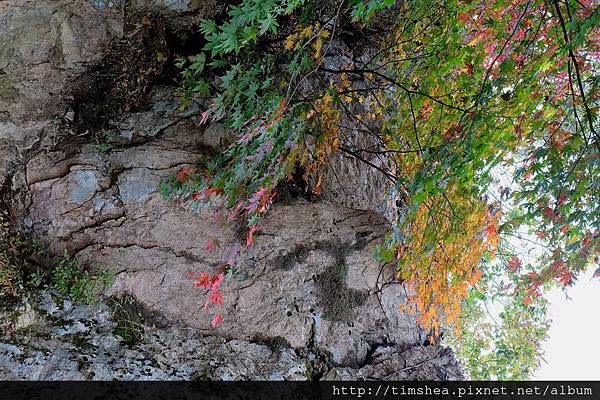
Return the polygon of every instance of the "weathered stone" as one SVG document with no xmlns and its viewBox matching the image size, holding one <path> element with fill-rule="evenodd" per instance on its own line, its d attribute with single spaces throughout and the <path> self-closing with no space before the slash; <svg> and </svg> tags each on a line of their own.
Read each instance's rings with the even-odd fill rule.
<svg viewBox="0 0 600 400">
<path fill-rule="evenodd" d="M 451 349 L 438 346 L 414 347 L 404 350 L 393 347 L 380 347 L 375 350 L 368 364 L 359 369 L 343 368 L 336 368 L 329 371 L 323 378 L 327 380 L 388 380 L 392 381 L 409 380 L 463 380 L 463 374 L 455 359 Z"/>
<path fill-rule="evenodd" d="M 103 50 L 110 40 L 120 35 L 120 13 L 97 8 L 85 0 L 65 1 L 39 0 L 35 1 L 7 0 L 0 3 L 0 105 L 0 187 L 4 181 L 11 163 L 19 162 L 32 148 L 40 147 L 43 142 L 51 144 L 58 131 L 58 123 L 67 111 L 67 103 L 62 97 L 63 91 L 70 76 L 83 72 L 87 66 L 101 59 Z"/>
<path fill-rule="evenodd" d="M 361 365 L 373 344 L 390 343 L 405 346 L 419 344 L 425 339 L 412 317 L 397 312 L 405 297 L 400 285 L 390 285 L 394 275 L 373 260 L 373 247 L 387 229 L 386 221 L 373 212 L 356 211 L 325 202 L 312 204 L 298 201 L 288 205 L 276 205 L 265 219 L 256 241 L 254 267 L 248 267 L 243 276 L 226 284 L 225 320 L 218 331 L 224 336 L 248 340 L 260 336 L 268 339 L 281 338 L 295 348 L 307 347 L 312 343 L 331 353 L 335 363 L 346 365 Z M 162 158 L 164 143 L 176 142 L 177 129 L 167 128 L 158 139 L 132 149 L 116 150 L 101 158 L 93 156 L 94 148 L 86 147 L 69 162 L 69 170 L 64 176 L 34 183 L 30 188 L 32 197 L 28 215 L 37 237 L 57 252 L 66 247 L 83 260 L 102 264 L 120 274 L 111 292 L 130 292 L 145 304 L 170 318 L 210 333 L 210 315 L 202 312 L 203 298 L 186 276 L 189 271 L 214 271 L 214 265 L 220 261 L 218 256 L 201 250 L 206 239 L 218 239 L 223 249 L 237 240 L 231 226 L 216 227 L 209 214 L 197 215 L 184 207 L 172 204 L 161 198 L 158 188 L 161 177 L 173 174 L 183 165 L 192 165 L 200 160 L 196 155 L 175 150 Z M 47 155 L 31 162 L 37 165 L 57 157 Z M 125 155 L 142 153 L 145 166 L 136 163 L 137 157 Z M 183 164 L 173 166 L 174 159 Z M 77 165 L 78 156 L 83 165 Z"/>
<path fill-rule="evenodd" d="M 368 362 L 371 352 L 381 346 L 403 349 L 422 345 L 426 334 L 418 328 L 413 316 L 399 312 L 399 307 L 406 299 L 403 288 L 393 282 L 393 272 L 373 260 L 373 247 L 389 227 L 386 220 L 373 212 L 352 210 L 327 202 L 313 203 L 297 200 L 288 205 L 276 204 L 261 224 L 261 232 L 257 235 L 254 261 L 237 278 L 224 284 L 225 302 L 221 310 L 226 318 L 216 330 L 210 327 L 211 314 L 203 311 L 203 293 L 193 287 L 187 272 L 213 271 L 220 257 L 201 248 L 207 239 L 218 239 L 223 248 L 237 241 L 233 227 L 214 225 L 210 214 L 197 215 L 183 205 L 169 203 L 158 194 L 159 179 L 175 172 L 184 165 L 192 165 L 202 160 L 193 153 L 182 150 L 166 150 L 168 143 L 176 143 L 180 132 L 176 124 L 134 148 L 116 149 L 101 157 L 92 146 L 84 147 L 63 166 L 47 180 L 38 180 L 29 187 L 32 195 L 29 214 L 35 234 L 55 251 L 67 248 L 84 262 L 99 263 L 118 274 L 110 294 L 131 293 L 146 306 L 162 314 L 169 320 L 192 327 L 204 335 L 217 335 L 234 341 L 279 340 L 289 349 L 317 349 L 327 355 L 329 364 L 356 369 Z M 64 158 L 51 153 L 31 161 L 40 168 L 44 161 Z"/>
<path fill-rule="evenodd" d="M 387 218 L 391 223 L 396 221 L 398 208 L 389 195 L 394 183 L 391 178 L 394 174 L 394 165 L 381 140 L 382 122 L 368 116 L 374 112 L 374 105 L 367 99 L 345 103 L 337 125 L 340 142 L 340 150 L 329 156 L 327 165 L 323 168 L 320 192 L 322 198 L 350 208 L 375 211 Z M 324 46 L 323 68 L 329 71 L 340 71 L 353 68 L 370 68 L 365 63 L 372 59 L 374 49 L 363 46 L 352 47 L 337 38 Z M 307 98 L 321 92 L 323 82 L 341 83 L 340 73 L 323 72 L 321 76 L 313 76 L 303 82 L 302 90 Z M 373 87 L 373 82 L 358 78 L 354 75 L 348 74 L 354 90 L 358 92 Z M 311 182 L 314 186 L 317 182 Z"/>
<path fill-rule="evenodd" d="M 158 327 L 150 321 L 143 323 L 141 336 L 137 344 L 129 345 L 117 334 L 119 322 L 106 305 L 86 306 L 74 305 L 44 291 L 39 300 L 33 303 L 37 321 L 8 336 L 0 337 L 0 378 L 7 380 L 187 380 L 195 379 L 214 380 L 309 380 L 315 364 L 322 356 L 317 353 L 297 351 L 285 345 L 263 341 L 230 340 L 215 336 L 202 336 L 194 330 L 181 326 Z M 436 346 L 411 348 L 404 351 L 391 347 L 378 347 L 370 357 L 369 363 L 359 368 L 340 367 L 328 364 L 322 378 L 331 380 L 366 379 L 460 379 L 461 373 L 449 350 Z"/>
<path fill-rule="evenodd" d="M 207 0 L 133 0 L 132 5 L 139 7 L 162 8 L 177 12 L 190 12 L 199 14 L 206 17 L 210 17 L 215 15 L 226 7 L 228 3 L 227 1 Z"/>
<path fill-rule="evenodd" d="M 304 361 L 290 349 L 271 349 L 267 345 L 238 340 L 227 341 L 217 337 L 203 337 L 184 327 L 159 328 L 144 326 L 143 336 L 136 346 L 128 346 L 122 343 L 122 338 L 114 333 L 118 322 L 111 320 L 111 310 L 104 305 L 92 306 L 77 306 L 56 303 L 46 291 L 37 305 L 39 314 L 37 326 L 0 339 L 0 378 L 22 380 L 188 380 L 192 379 L 233 380 L 259 379 L 264 380 L 286 380 L 306 379 L 307 370 Z"/>
<path fill-rule="evenodd" d="M 313 344 L 330 353 L 336 364 L 355 366 L 364 362 L 370 349 L 377 344 L 392 343 L 403 347 L 423 343 L 424 335 L 417 327 L 413 317 L 398 312 L 399 306 L 406 300 L 400 285 L 391 285 L 393 274 L 373 260 L 373 245 L 385 232 L 387 223 L 375 213 L 356 211 L 327 203 L 296 202 L 288 206 L 276 206 L 262 224 L 262 230 L 256 241 L 256 266 L 248 268 L 243 279 L 228 281 L 225 287 L 224 321 L 217 332 L 232 339 L 281 338 L 294 348 L 303 348 Z M 115 179 L 109 154 L 107 164 L 95 170 L 82 170 L 74 164 L 67 176 L 34 184 L 30 215 L 36 235 L 57 251 L 62 247 L 68 248 L 84 261 L 101 263 L 119 274 L 111 293 L 130 292 L 145 304 L 170 318 L 210 334 L 210 314 L 203 312 L 203 297 L 186 276 L 189 271 L 213 271 L 219 257 L 202 251 L 202 244 L 209 238 L 218 238 L 224 248 L 235 241 L 235 234 L 227 227 L 216 229 L 209 215 L 199 216 L 182 207 L 171 205 L 157 194 L 159 178 L 175 171 L 170 165 L 163 165 L 164 170 L 137 167 L 121 170 Z M 109 180 L 113 174 L 112 186 L 99 184 Z M 152 153 L 148 151 L 145 157 L 151 165 Z"/>
</svg>

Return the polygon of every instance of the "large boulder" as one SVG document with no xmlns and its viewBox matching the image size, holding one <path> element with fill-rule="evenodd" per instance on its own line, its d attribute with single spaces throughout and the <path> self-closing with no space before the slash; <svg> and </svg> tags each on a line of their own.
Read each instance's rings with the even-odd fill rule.
<svg viewBox="0 0 600 400">
<path fill-rule="evenodd" d="M 389 227 L 385 218 L 372 211 L 359 211 L 325 201 L 310 202 L 300 199 L 276 203 L 261 224 L 251 258 L 244 269 L 223 284 L 224 303 L 220 308 L 204 310 L 205 293 L 193 286 L 189 272 L 214 272 L 223 251 L 241 241 L 235 225 L 217 224 L 208 210 L 192 211 L 186 202 L 166 200 L 159 192 L 159 182 L 184 167 L 202 163 L 206 157 L 206 141 L 220 129 L 196 127 L 190 113 L 180 111 L 169 87 L 158 87 L 153 91 L 151 107 L 144 111 L 126 114 L 111 123 L 121 133 L 114 139 L 116 147 L 103 153 L 94 144 L 83 144 L 75 148 L 42 152 L 30 160 L 27 170 L 28 194 L 25 223 L 35 237 L 48 245 L 52 252 L 59 253 L 64 249 L 85 263 L 101 265 L 117 274 L 109 294 L 116 296 L 128 294 L 173 323 L 192 327 L 200 334 L 250 342 L 265 341 L 282 343 L 285 348 L 325 354 L 326 364 L 358 370 L 366 365 L 385 348 L 388 358 L 427 342 L 426 334 L 417 325 L 414 316 L 400 311 L 400 305 L 406 303 L 406 291 L 395 281 L 393 269 L 374 260 L 374 248 Z M 221 312 L 225 319 L 216 329 L 210 326 L 213 312 Z M 207 252 L 204 245 L 209 240 L 219 241 L 219 249 Z"/>
<path fill-rule="evenodd" d="M 126 115 L 117 125 L 131 127 L 132 131 L 123 130 L 124 136 L 138 142 L 134 147 L 123 146 L 103 155 L 94 145 L 83 145 L 69 154 L 66 150 L 40 153 L 28 163 L 27 176 L 29 199 L 25 221 L 31 231 L 56 254 L 65 249 L 90 264 L 99 263 L 118 274 L 111 293 L 131 293 L 141 302 L 171 319 L 184 323 L 208 334 L 216 333 L 210 326 L 210 314 L 203 311 L 203 296 L 187 276 L 189 272 L 214 272 L 224 250 L 238 242 L 235 226 L 215 224 L 211 215 L 205 211 L 194 213 L 186 205 L 164 199 L 159 192 L 160 181 L 185 166 L 191 166 L 203 161 L 202 148 L 204 134 L 186 119 L 169 126 L 164 120 L 177 119 L 177 111 L 164 95 L 168 88 L 159 88 L 155 93 L 156 106 L 147 111 Z M 374 212 L 354 210 L 326 202 L 311 203 L 297 199 L 289 204 L 277 204 L 261 224 L 254 251 L 255 257 L 239 275 L 225 284 L 224 322 L 216 332 L 231 339 L 280 338 L 296 349 L 314 344 L 331 353 L 335 363 L 354 366 L 364 363 L 370 351 L 380 345 L 414 346 L 426 340 L 412 316 L 399 312 L 399 307 L 406 299 L 403 288 L 394 282 L 393 271 L 374 260 L 374 245 L 380 241 L 388 227 L 385 220 Z M 203 248 L 208 239 L 218 240 L 220 247 L 216 252 L 207 252 Z M 156 127 L 164 126 L 162 132 L 156 132 Z"/>
</svg>

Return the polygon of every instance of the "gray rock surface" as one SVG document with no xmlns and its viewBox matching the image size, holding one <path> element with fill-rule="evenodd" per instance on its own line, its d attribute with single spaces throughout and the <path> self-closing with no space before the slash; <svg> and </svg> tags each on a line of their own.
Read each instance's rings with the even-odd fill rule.
<svg viewBox="0 0 600 400">
<path fill-rule="evenodd" d="M 216 337 L 234 343 L 277 342 L 294 354 L 312 351 L 323 356 L 326 369 L 339 368 L 338 378 L 388 376 L 402 362 L 400 355 L 424 343 L 427 335 L 417 327 L 414 316 L 399 312 L 399 306 L 407 300 L 404 289 L 394 281 L 393 271 L 373 259 L 374 246 L 389 227 L 385 219 L 373 211 L 358 211 L 324 201 L 311 203 L 301 200 L 275 205 L 262 223 L 262 228 L 256 239 L 255 256 L 241 274 L 223 284 L 225 298 L 223 306 L 209 312 L 203 311 L 204 297 L 202 291 L 193 287 L 187 272 L 214 272 L 221 255 L 203 250 L 203 244 L 209 239 L 218 239 L 222 249 L 238 241 L 234 227 L 216 225 L 208 212 L 193 213 L 185 203 L 169 202 L 158 193 L 159 179 L 177 172 L 181 167 L 202 162 L 202 134 L 191 135 L 192 122 L 186 119 L 167 127 L 160 132 L 148 131 L 147 126 L 166 126 L 169 118 L 154 107 L 148 111 L 128 115 L 113 124 L 132 130 L 125 135 L 134 146 L 113 149 L 107 154 L 100 154 L 94 145 L 84 145 L 69 157 L 62 151 L 41 153 L 30 161 L 27 176 L 29 199 L 26 213 L 32 232 L 56 253 L 65 248 L 84 262 L 101 264 L 118 275 L 109 295 L 131 294 L 146 307 L 161 314 L 168 320 L 192 328 L 197 335 Z M 446 365 L 451 357 L 445 353 L 440 362 L 450 378 L 458 374 L 456 364 Z M 411 351 L 405 356 L 419 364 L 434 351 L 422 348 L 415 357 Z M 407 360 L 394 377 L 411 377 L 414 372 Z M 224 314 L 224 321 L 216 328 L 210 328 L 211 312 Z M 171 108 L 161 95 L 166 88 L 157 88 L 155 95 L 167 110 Z M 373 354 L 380 358 L 380 370 L 372 364 Z M 267 379 L 255 372 L 247 372 L 255 378 Z M 153 125 L 137 123 L 155 118 Z M 278 377 L 287 376 L 276 366 Z"/>
<path fill-rule="evenodd" d="M 346 111 L 342 115 L 339 123 L 341 147 L 348 151 L 340 151 L 331 157 L 323 187 L 323 197 L 334 202 L 353 208 L 376 211 L 392 221 L 397 211 L 394 205 L 388 201 L 388 193 L 393 183 L 382 171 L 394 175 L 393 165 L 388 154 L 383 152 L 379 154 L 376 152 L 384 150 L 381 141 L 381 121 L 374 120 L 367 117 L 373 110 L 368 98 L 362 103 L 355 101 L 346 105 Z M 356 68 L 363 68 L 362 59 L 369 59 L 369 54 L 364 54 L 368 49 L 361 48 L 351 49 L 345 44 L 336 40 L 325 54 L 324 67 L 331 70 L 340 70 L 352 66 Z M 353 79 L 352 84 L 354 89 L 359 90 L 374 86 L 369 82 Z M 339 81 L 339 74 L 325 74 L 325 80 Z M 364 116 L 360 120 L 355 117 L 357 115 Z"/>
<path fill-rule="evenodd" d="M 202 337 L 192 329 L 178 326 L 161 329 L 145 325 L 143 335 L 136 345 L 130 346 L 123 343 L 123 338 L 114 333 L 118 324 L 111 319 L 111 311 L 106 305 L 90 306 L 73 305 L 68 301 L 60 301 L 44 291 L 40 300 L 23 310 L 16 331 L 0 341 L 0 375 L 1 379 L 30 380 L 188 380 L 194 379 L 231 380 L 257 379 L 262 380 L 289 380 L 306 379 L 307 371 L 304 361 L 291 349 L 275 349 L 266 345 L 238 340 L 227 340 L 216 336 Z"/>
<path fill-rule="evenodd" d="M 61 164 L 54 161 L 65 157 L 64 153 L 45 153 L 30 160 L 28 172 L 30 204 L 27 210 L 27 218 L 35 235 L 56 253 L 65 248 L 84 262 L 99 263 L 119 274 L 110 293 L 131 293 L 143 303 L 170 318 L 209 333 L 210 314 L 202 311 L 203 296 L 186 275 L 190 272 L 214 272 L 221 258 L 219 252 L 238 242 L 233 227 L 215 225 L 209 213 L 202 211 L 199 216 L 181 204 L 169 202 L 158 193 L 160 178 L 176 173 L 179 168 L 199 162 L 203 158 L 193 153 L 193 138 L 188 130 L 183 134 L 174 126 L 167 129 L 154 141 L 102 155 L 92 146 L 82 147 L 80 152 Z M 242 275 L 225 283 L 224 323 L 216 330 L 223 336 L 248 340 L 258 337 L 269 339 L 281 338 L 297 349 L 313 343 L 331 353 L 335 363 L 354 366 L 362 364 L 373 346 L 391 343 L 404 347 L 419 344 L 425 340 L 413 317 L 397 311 L 406 298 L 402 286 L 393 283 L 393 272 L 373 260 L 374 245 L 381 239 L 387 227 L 386 221 L 374 212 L 357 211 L 326 202 L 310 203 L 298 200 L 288 205 L 278 205 L 268 214 L 256 239 L 255 258 Z M 208 239 L 218 239 L 221 248 L 212 254 L 202 249 Z M 37 169 L 45 172 L 43 177 L 36 174 Z M 134 137 L 145 135 L 135 131 Z"/>
<path fill-rule="evenodd" d="M 85 0 L 69 1 L 41 0 L 32 1 L 9 0 L 0 2 L 0 186 L 2 186 L 12 164 L 23 162 L 30 151 L 55 141 L 58 134 L 58 123 L 70 111 L 62 95 L 69 77 L 83 72 L 91 63 L 99 61 L 106 45 L 121 34 L 120 17 L 112 8 L 97 8 Z"/>
<path fill-rule="evenodd" d="M 212 0 L 132 0 L 132 5 L 139 7 L 144 7 L 164 9 L 181 13 L 197 13 L 206 17 L 214 15 L 224 9 L 230 2 L 226 1 Z"/>
<path fill-rule="evenodd" d="M 181 325 L 169 326 L 144 325 L 138 343 L 128 345 L 117 332 L 119 321 L 115 321 L 110 308 L 103 304 L 92 306 L 80 306 L 47 292 L 42 292 L 38 300 L 28 300 L 23 308 L 13 313 L 19 315 L 11 326 L 12 332 L 0 337 L 0 378 L 7 380 L 243 380 L 303 380 L 321 377 L 328 380 L 383 379 L 459 379 L 461 373 L 449 350 L 439 347 L 414 347 L 403 351 L 396 347 L 380 347 L 372 354 L 370 363 L 358 368 L 338 367 L 323 359 L 323 355 L 313 350 L 294 349 L 276 342 L 257 342 L 202 335 L 195 330 Z"/>
</svg>

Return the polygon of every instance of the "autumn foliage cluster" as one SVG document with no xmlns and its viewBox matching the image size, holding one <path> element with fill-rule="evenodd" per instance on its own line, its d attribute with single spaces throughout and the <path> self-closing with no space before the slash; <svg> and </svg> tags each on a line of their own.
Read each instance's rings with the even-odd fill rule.
<svg viewBox="0 0 600 400">
<path fill-rule="evenodd" d="M 496 377 L 526 377 L 535 366 L 545 325 L 543 290 L 554 282 L 568 288 L 582 272 L 598 263 L 600 214 L 598 206 L 600 157 L 599 116 L 600 11 L 593 0 L 440 0 L 429 1 L 355 0 L 245 0 L 231 7 L 221 21 L 203 21 L 201 28 L 206 44 L 202 53 L 177 62 L 182 69 L 182 92 L 184 100 L 209 99 L 211 106 L 200 115 L 200 124 L 221 119 L 237 136 L 210 164 L 182 171 L 170 180 L 164 192 L 188 198 L 198 208 L 210 208 L 218 221 L 244 221 L 247 240 L 226 249 L 208 241 L 206 250 L 223 252 L 221 269 L 195 276 L 196 285 L 209 289 L 207 304 L 221 304 L 220 283 L 224 275 L 234 274 L 260 234 L 260 219 L 275 200 L 275 192 L 300 172 L 307 189 L 317 196 L 331 155 L 341 151 L 379 170 L 389 183 L 385 189 L 396 216 L 390 233 L 375 255 L 397 269 L 397 276 L 411 292 L 411 309 L 418 314 L 420 323 L 437 335 L 442 328 L 453 327 L 457 336 L 464 335 L 465 358 L 487 355 L 481 348 L 495 346 Z M 484 305 L 500 299 L 506 302 L 501 325 L 511 332 L 510 340 L 498 329 L 495 337 L 468 336 Z M 354 61 L 340 66 L 327 62 L 341 42 L 355 50 Z M 370 137 L 372 145 L 365 149 L 348 140 L 347 127 Z M 489 379 L 491 372 L 480 370 L 474 376 Z M 380 163 L 368 162 L 373 153 L 385 161 Z M 511 357 L 525 366 L 508 365 Z M 531 326 L 528 332 L 518 326 Z"/>
</svg>

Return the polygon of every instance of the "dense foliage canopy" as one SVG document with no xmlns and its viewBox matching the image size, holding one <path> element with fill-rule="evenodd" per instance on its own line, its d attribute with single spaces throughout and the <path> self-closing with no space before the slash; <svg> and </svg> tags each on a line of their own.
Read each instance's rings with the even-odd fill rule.
<svg viewBox="0 0 600 400">
<path fill-rule="evenodd" d="M 237 138 L 205 168 L 183 170 L 164 185 L 164 193 L 186 196 L 198 207 L 211 207 L 220 220 L 242 219 L 247 225 L 246 243 L 224 249 L 222 270 L 197 276 L 196 285 L 211 289 L 207 305 L 221 302 L 219 284 L 224 275 L 240 269 L 260 227 L 260 217 L 268 210 L 279 187 L 299 172 L 310 191 L 318 194 L 329 156 L 341 150 L 378 169 L 388 180 L 387 194 L 396 210 L 395 225 L 376 253 L 381 260 L 396 266 L 398 277 L 413 293 L 411 301 L 422 325 L 436 336 L 443 328 L 452 326 L 459 351 L 473 378 L 526 378 L 536 366 L 547 326 L 542 289 L 554 282 L 568 288 L 583 270 L 598 262 L 600 139 L 598 131 L 600 12 L 592 0 L 448 0 L 419 1 L 369 0 L 244 0 L 229 9 L 222 21 L 205 20 L 200 27 L 206 41 L 203 52 L 192 58 L 180 58 L 184 99 L 208 105 L 200 121 L 223 120 Z M 351 63 L 340 65 L 327 60 L 342 44 L 356 51 Z M 373 144 L 362 149 L 347 141 L 345 130 L 349 124 Z M 370 163 L 366 154 L 379 154 L 385 162 Z M 492 304 L 504 307 L 500 313 L 485 311 Z M 205 248 L 215 252 L 219 244 L 210 239 Z"/>
</svg>

